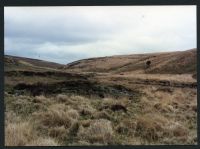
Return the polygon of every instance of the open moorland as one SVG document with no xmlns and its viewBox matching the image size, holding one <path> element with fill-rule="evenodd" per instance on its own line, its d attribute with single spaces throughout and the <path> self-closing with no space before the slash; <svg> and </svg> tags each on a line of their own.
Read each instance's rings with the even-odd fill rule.
<svg viewBox="0 0 200 149">
<path fill-rule="evenodd" d="M 5 89 L 4 93 L 5 109 L 5 146 L 38 146 L 101 145 L 138 145 L 187 144 L 197 144 L 197 75 L 196 71 L 197 65 L 197 49 L 191 49 L 186 51 L 161 53 L 126 55 L 85 59 L 64 65 L 33 59 L 10 56 L 6 55 L 4 59 L 5 73 Z"/>
</svg>

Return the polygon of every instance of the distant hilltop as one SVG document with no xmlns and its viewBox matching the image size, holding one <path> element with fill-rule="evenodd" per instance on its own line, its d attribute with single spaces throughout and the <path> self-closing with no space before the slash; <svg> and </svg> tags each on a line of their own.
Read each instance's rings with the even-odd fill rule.
<svg viewBox="0 0 200 149">
<path fill-rule="evenodd" d="M 123 55 L 104 57 L 84 59 L 72 62 L 66 65 L 59 64 L 57 63 L 40 60 L 22 57 L 11 56 L 5 55 L 5 60 L 4 58 L 5 65 L 17 65 L 24 66 L 43 67 L 57 69 L 73 71 L 79 72 L 99 72 L 103 73 L 107 72 L 114 73 L 144 73 L 177 74 L 194 74 L 194 77 L 196 77 L 197 57 L 197 49 L 189 49 L 191 50 L 172 52 L 157 53 L 145 54 L 141 54 Z"/>
<path fill-rule="evenodd" d="M 123 55 L 119 56 L 103 57 L 97 58 L 93 58 L 76 61 L 72 63 L 70 63 L 65 66 L 65 69 L 76 70 L 74 71 L 96 72 L 102 72 L 123 73 L 135 72 L 140 73 L 159 73 L 163 74 L 167 73 L 172 74 L 195 73 L 196 73 L 197 61 L 197 49 L 189 49 L 191 50 L 172 52 L 157 53 L 145 54 Z M 149 63 L 148 67 L 147 63 Z"/>
</svg>

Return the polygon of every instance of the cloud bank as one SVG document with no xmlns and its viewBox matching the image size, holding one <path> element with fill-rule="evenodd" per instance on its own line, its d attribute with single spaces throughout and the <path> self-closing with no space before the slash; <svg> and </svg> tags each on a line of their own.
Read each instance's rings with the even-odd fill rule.
<svg viewBox="0 0 200 149">
<path fill-rule="evenodd" d="M 5 54 L 17 56 L 21 56 L 46 60 L 64 64 L 77 60 L 87 58 L 94 57 L 142 53 L 161 52 L 169 51 L 184 50 L 196 48 L 196 6 L 95 6 L 89 7 L 83 6 L 79 7 L 75 6 L 71 7 L 4 7 L 5 35 Z"/>
</svg>

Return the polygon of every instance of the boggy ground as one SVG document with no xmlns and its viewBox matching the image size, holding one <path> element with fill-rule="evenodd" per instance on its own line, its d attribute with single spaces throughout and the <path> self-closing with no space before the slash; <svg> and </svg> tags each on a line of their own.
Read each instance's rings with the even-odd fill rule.
<svg viewBox="0 0 200 149">
<path fill-rule="evenodd" d="M 197 97 L 196 80 L 190 75 L 186 75 L 178 77 L 158 77 L 154 74 L 147 78 L 141 75 L 135 75 L 131 76 L 127 74 L 118 75 L 106 73 L 77 73 L 45 70 L 41 71 L 25 70 L 10 70 L 5 73 L 5 145 L 10 146 L 28 146 L 32 145 L 37 146 L 82 145 L 134 145 L 165 144 L 197 144 Z M 186 79 L 180 80 L 181 77 Z"/>
</svg>

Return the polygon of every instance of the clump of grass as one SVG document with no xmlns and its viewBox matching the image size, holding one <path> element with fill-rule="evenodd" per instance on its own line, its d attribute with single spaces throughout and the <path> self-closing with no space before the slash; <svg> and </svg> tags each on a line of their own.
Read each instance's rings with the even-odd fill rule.
<svg viewBox="0 0 200 149">
<path fill-rule="evenodd" d="M 67 111 L 68 115 L 72 118 L 77 120 L 79 118 L 79 114 L 77 110 L 71 109 Z"/>
<path fill-rule="evenodd" d="M 5 97 L 6 108 L 6 112 L 7 111 L 15 113 L 15 115 L 22 117 L 22 119 L 25 118 L 23 119 L 29 118 L 29 116 L 33 113 L 37 111 L 45 111 L 50 103 L 50 99 L 44 96 L 43 95 L 34 97 L 21 95 L 19 96 L 13 95 L 9 95 Z"/>
<path fill-rule="evenodd" d="M 141 116 L 137 118 L 137 122 L 136 126 L 135 135 L 140 137 L 150 142 L 154 141 L 158 141 L 158 139 L 162 137 L 164 130 L 164 126 L 166 122 L 167 124 L 167 120 L 161 116 L 160 115 L 158 116 L 159 115 L 152 117 L 154 116 L 150 115 L 146 114 L 148 115 Z"/>
<path fill-rule="evenodd" d="M 123 134 L 131 136 L 134 136 L 136 128 L 136 124 L 135 120 L 131 119 L 126 119 L 124 120 L 119 123 L 115 129 L 116 129 L 116 130 L 119 134 Z"/>
<path fill-rule="evenodd" d="M 85 127 L 89 127 L 92 121 L 93 120 L 90 119 L 86 120 L 82 120 L 79 122 L 81 126 Z"/>
<path fill-rule="evenodd" d="M 21 118 L 15 113 L 13 111 L 9 111 L 7 112 L 6 110 L 5 115 L 5 122 L 6 124 L 13 123 L 17 123 L 21 122 Z"/>
<path fill-rule="evenodd" d="M 66 95 L 60 94 L 56 96 L 56 101 L 60 102 L 60 101 L 65 104 L 65 105 L 64 105 L 62 105 L 66 107 L 66 105 L 74 109 L 78 110 L 79 113 L 83 116 L 91 116 L 96 110 L 91 103 L 91 100 L 85 97 L 72 95 Z"/>
<path fill-rule="evenodd" d="M 57 143 L 54 139 L 50 138 L 43 138 L 41 137 L 35 140 L 32 140 L 32 141 L 26 144 L 26 146 L 59 146 L 58 141 Z"/>
<path fill-rule="evenodd" d="M 44 96 L 45 95 L 39 95 L 41 96 L 36 96 L 33 100 L 34 103 L 42 103 L 43 104 L 50 103 L 50 99 Z"/>
<path fill-rule="evenodd" d="M 108 105 L 108 106 L 112 105 L 116 103 L 116 100 L 115 100 L 111 98 L 105 98 L 103 99 L 101 104 L 104 105 Z"/>
<path fill-rule="evenodd" d="M 90 123 L 90 126 L 86 128 L 82 127 L 79 127 L 79 130 L 77 135 L 80 140 L 83 140 L 88 141 L 93 144 L 95 143 L 106 144 L 112 144 L 113 140 L 114 130 L 113 132 L 112 126 L 110 121 L 102 119 L 98 119 L 100 120 L 94 120 L 94 121 Z"/>
<path fill-rule="evenodd" d="M 103 119 L 112 120 L 113 119 L 111 115 L 106 111 L 105 110 L 103 111 L 98 111 L 94 113 L 92 117 L 96 119 Z"/>
<path fill-rule="evenodd" d="M 173 123 L 170 125 L 169 126 L 167 129 L 168 131 L 166 132 L 168 132 L 170 136 L 181 137 L 188 136 L 188 132 L 189 133 L 187 128 L 182 125 L 180 125 L 180 124 L 176 122 L 177 123 Z"/>
<path fill-rule="evenodd" d="M 175 110 L 173 106 L 172 105 L 164 104 L 157 102 L 159 103 L 155 103 L 154 108 L 159 111 L 163 113 L 167 113 L 172 112 Z"/>
<path fill-rule="evenodd" d="M 7 124 L 7 125 L 5 129 L 5 145 L 8 146 L 23 146 L 25 145 L 32 140 L 36 139 L 36 136 L 32 126 L 29 122 L 23 122 L 19 123 L 11 123 Z"/>
<path fill-rule="evenodd" d="M 63 126 L 58 126 L 54 127 L 50 127 L 48 130 L 48 136 L 53 137 L 51 138 L 56 138 L 58 140 L 65 140 L 68 133 L 69 133 L 68 129 L 67 129 Z"/>
<path fill-rule="evenodd" d="M 124 110 L 126 111 L 127 109 L 126 108 L 130 103 L 131 102 L 127 99 L 126 98 L 118 100 L 117 99 L 109 98 L 104 98 L 101 104 L 100 109 L 100 110 L 105 109 L 111 109 L 113 111 Z"/>
<path fill-rule="evenodd" d="M 35 115 L 40 124 L 44 126 L 49 127 L 64 126 L 65 128 L 69 128 L 71 126 L 75 119 L 73 119 L 78 117 L 77 112 L 71 111 L 70 110 L 68 114 L 68 111 L 59 110 L 55 109 L 49 109 L 49 110 L 45 112 L 35 113 Z M 73 112 L 75 113 L 72 113 Z"/>
<path fill-rule="evenodd" d="M 81 115 L 86 116 L 92 116 L 92 114 L 97 110 L 95 109 L 88 103 L 88 104 L 79 105 L 78 107 L 78 111 L 79 111 Z"/>
<path fill-rule="evenodd" d="M 46 135 L 51 137 L 57 140 L 59 142 L 57 143 L 64 144 L 66 140 L 66 139 L 73 138 L 72 133 L 75 132 L 75 125 L 76 125 L 79 118 L 79 114 L 77 110 L 73 109 L 72 110 L 69 106 L 67 107 L 61 104 L 57 104 L 49 107 L 49 109 L 45 112 L 34 113 L 35 124 L 37 131 L 39 131 L 42 135 L 46 136 Z"/>
<path fill-rule="evenodd" d="M 56 97 L 56 100 L 59 102 L 66 102 L 67 101 L 69 97 L 66 95 L 62 94 L 58 94 Z"/>
<path fill-rule="evenodd" d="M 76 142 L 78 143 L 74 143 L 71 145 L 76 145 L 85 146 L 89 146 L 91 144 L 89 142 L 80 140 L 81 141 Z"/>
<path fill-rule="evenodd" d="M 76 123 L 72 123 L 74 124 L 68 129 L 69 131 L 67 135 L 66 142 L 65 142 L 67 145 L 72 143 L 76 141 L 77 139 L 76 138 L 79 128 L 80 125 L 78 121 L 74 122 Z"/>
<path fill-rule="evenodd" d="M 117 104 L 121 105 L 126 106 L 129 104 L 130 104 L 130 100 L 129 100 L 125 98 L 123 98 L 119 100 L 112 98 L 104 98 L 101 103 L 103 107 L 104 105 L 111 106 Z"/>
<path fill-rule="evenodd" d="M 177 122 L 173 123 L 174 122 L 170 123 L 166 128 L 165 126 L 165 137 L 163 138 L 163 142 L 166 144 L 185 144 L 193 142 L 194 144 L 193 138 L 194 138 L 196 137 L 191 137 L 190 139 L 189 134 L 189 132 L 187 128 Z"/>
<path fill-rule="evenodd" d="M 58 111 L 65 111 L 65 112 L 70 109 L 72 108 L 69 106 L 64 105 L 66 104 L 60 103 L 54 102 L 56 103 L 54 103 L 50 105 L 49 105 L 47 110 L 49 111 L 53 110 Z"/>
<path fill-rule="evenodd" d="M 21 115 L 23 117 L 27 117 L 34 112 L 40 109 L 43 109 L 42 107 L 44 106 L 42 105 L 38 105 L 40 104 L 34 103 L 31 101 L 34 100 L 30 97 L 24 96 L 21 96 L 17 97 L 9 97 L 14 99 L 12 101 L 9 105 L 10 106 L 5 107 L 13 111 L 18 115 Z"/>
<path fill-rule="evenodd" d="M 65 103 L 73 107 L 73 108 L 77 108 L 77 106 L 82 105 L 89 104 L 90 103 L 90 99 L 87 98 L 82 96 L 74 95 L 64 95 L 64 98 L 68 100 L 65 100 Z"/>
</svg>

